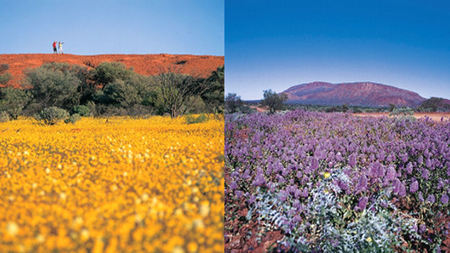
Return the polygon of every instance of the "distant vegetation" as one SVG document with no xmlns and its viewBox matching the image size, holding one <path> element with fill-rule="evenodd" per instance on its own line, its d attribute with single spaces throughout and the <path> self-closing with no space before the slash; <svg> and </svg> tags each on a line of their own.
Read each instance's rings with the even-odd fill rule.
<svg viewBox="0 0 450 253">
<path fill-rule="evenodd" d="M 446 99 L 434 97 L 431 98 L 425 101 L 418 107 L 418 111 L 423 112 L 449 112 L 450 110 L 450 101 Z"/>
<path fill-rule="evenodd" d="M 54 115 L 59 108 L 72 115 L 77 114 L 69 122 L 75 121 L 80 116 L 101 116 L 124 115 L 136 116 L 147 115 L 169 115 L 173 117 L 194 113 L 222 113 L 224 109 L 224 67 L 220 67 L 207 78 L 201 78 L 177 73 L 173 71 L 154 76 L 145 76 L 138 74 L 121 63 L 113 62 L 105 62 L 89 70 L 86 67 L 64 63 L 47 63 L 38 68 L 27 70 L 22 85 L 24 89 L 15 89 L 7 86 L 11 76 L 7 71 L 9 67 L 5 64 L 0 65 L 0 84 L 6 87 L 0 88 L 0 112 L 7 114 L 9 118 L 15 119 L 20 115 L 33 116 Z M 54 120 L 48 120 L 49 124 L 53 124 Z M 59 116 L 65 113 L 58 111 Z"/>
<path fill-rule="evenodd" d="M 417 107 L 415 108 L 408 107 L 391 104 L 385 107 L 354 106 L 345 104 L 341 105 L 322 105 L 300 104 L 285 103 L 286 99 L 284 93 L 278 94 L 270 90 L 264 90 L 264 100 L 245 101 L 241 100 L 240 96 L 234 93 L 229 93 L 225 100 L 225 111 L 228 113 L 234 113 L 238 112 L 245 113 L 249 113 L 254 111 L 249 107 L 259 107 L 266 108 L 271 113 L 282 110 L 289 111 L 300 109 L 307 111 L 324 112 L 342 112 L 363 113 L 386 112 L 397 115 L 402 113 L 411 114 L 415 112 L 450 112 L 450 100 L 446 99 L 433 97 L 425 101 Z"/>
<path fill-rule="evenodd" d="M 270 113 L 274 113 L 275 111 L 282 110 L 284 107 L 284 103 L 287 99 L 287 95 L 284 93 L 277 94 L 277 93 L 269 89 L 270 90 L 264 90 L 264 98 L 261 103 L 263 106 L 267 106 L 267 109 L 268 107 Z"/>
</svg>

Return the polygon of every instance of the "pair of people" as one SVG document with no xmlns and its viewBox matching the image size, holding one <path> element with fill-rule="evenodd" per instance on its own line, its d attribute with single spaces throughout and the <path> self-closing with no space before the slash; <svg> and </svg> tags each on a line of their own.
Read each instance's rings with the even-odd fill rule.
<svg viewBox="0 0 450 253">
<path fill-rule="evenodd" d="M 64 43 L 64 42 L 59 41 L 59 42 L 54 41 L 52 44 L 53 48 L 53 53 L 56 54 L 59 52 L 59 54 L 63 54 L 63 47 L 62 47 Z M 58 51 L 57 49 L 57 45 L 59 49 Z"/>
</svg>

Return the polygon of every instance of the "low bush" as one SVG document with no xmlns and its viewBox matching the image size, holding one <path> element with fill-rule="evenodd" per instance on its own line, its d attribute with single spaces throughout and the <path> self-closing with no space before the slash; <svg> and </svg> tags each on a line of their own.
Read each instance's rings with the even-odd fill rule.
<svg viewBox="0 0 450 253">
<path fill-rule="evenodd" d="M 1 111 L 0 114 L 0 122 L 6 122 L 10 120 L 10 117 L 8 113 L 4 111 Z"/>
<path fill-rule="evenodd" d="M 36 117 L 36 119 L 43 122 L 44 124 L 49 125 L 53 125 L 59 122 L 60 121 L 65 119 L 69 117 L 69 113 L 65 110 L 57 107 L 47 107 L 49 108 L 44 108 Z"/>
<path fill-rule="evenodd" d="M 83 116 L 88 117 L 86 116 L 91 116 L 91 111 L 89 107 L 85 105 L 75 105 L 72 110 L 72 114 L 78 114 L 79 116 Z"/>
<path fill-rule="evenodd" d="M 74 113 L 76 114 L 73 114 L 68 118 L 65 120 L 64 121 L 66 124 L 70 123 L 74 124 L 81 119 L 81 118 L 80 114 Z"/>
<path fill-rule="evenodd" d="M 196 117 L 192 115 L 187 115 L 185 118 L 187 124 L 193 124 L 200 123 L 208 121 L 208 117 L 206 115 L 202 114 Z"/>
</svg>

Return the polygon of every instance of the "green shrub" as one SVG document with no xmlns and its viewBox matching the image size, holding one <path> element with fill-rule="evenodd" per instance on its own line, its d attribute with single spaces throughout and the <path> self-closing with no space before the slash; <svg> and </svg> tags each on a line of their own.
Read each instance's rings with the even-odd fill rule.
<svg viewBox="0 0 450 253">
<path fill-rule="evenodd" d="M 261 103 L 263 106 L 267 106 L 269 108 L 269 112 L 271 113 L 275 113 L 276 111 L 281 110 L 284 108 L 284 103 L 287 99 L 288 98 L 286 94 L 284 93 L 277 94 L 277 93 L 269 89 L 270 90 L 264 90 L 264 98 Z"/>
<path fill-rule="evenodd" d="M 91 116 L 91 111 L 89 107 L 85 105 L 75 105 L 72 110 L 72 114 L 78 114 L 79 116 L 83 116 L 88 117 L 86 116 Z"/>
<path fill-rule="evenodd" d="M 185 120 L 187 124 L 191 124 L 200 123 L 208 121 L 208 117 L 206 115 L 202 114 L 197 117 L 196 117 L 192 115 L 187 115 L 185 118 Z"/>
<path fill-rule="evenodd" d="M 0 74 L 0 84 L 5 85 L 12 79 L 12 75 L 10 73 L 6 73 L 4 74 Z"/>
<path fill-rule="evenodd" d="M 9 114 L 7 112 L 3 111 L 1 111 L 0 114 L 0 122 L 8 122 L 10 119 Z"/>
<path fill-rule="evenodd" d="M 40 110 L 52 106 L 59 107 L 68 110 L 72 109 L 74 105 L 78 105 L 80 102 L 81 93 L 78 91 L 85 81 L 85 76 L 86 69 L 76 65 L 70 65 L 67 63 L 47 63 L 38 68 L 27 71 L 24 86 L 26 87 L 30 87 L 30 92 L 33 97 L 33 103 L 40 104 L 41 106 Z"/>
<path fill-rule="evenodd" d="M 66 124 L 70 123 L 74 124 L 81 119 L 81 118 L 80 114 L 74 113 L 76 114 L 73 114 L 68 118 L 65 120 L 64 121 Z"/>
<path fill-rule="evenodd" d="M 6 111 L 12 119 L 16 119 L 21 114 L 23 109 L 30 99 L 29 93 L 27 91 L 10 87 L 0 88 L 0 111 Z"/>
<path fill-rule="evenodd" d="M 51 107 L 45 108 L 38 114 L 36 118 L 40 121 L 41 121 L 45 124 L 49 125 L 53 125 L 57 123 L 57 122 L 65 119 L 69 117 L 69 113 L 65 110 L 57 107 Z"/>
</svg>

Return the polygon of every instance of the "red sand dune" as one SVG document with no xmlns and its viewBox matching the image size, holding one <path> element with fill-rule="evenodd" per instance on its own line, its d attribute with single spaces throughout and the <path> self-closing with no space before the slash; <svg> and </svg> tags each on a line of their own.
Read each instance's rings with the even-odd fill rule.
<svg viewBox="0 0 450 253">
<path fill-rule="evenodd" d="M 48 54 L 0 54 L 0 64 L 8 64 L 9 68 L 8 72 L 12 74 L 13 78 L 9 84 L 18 87 L 23 77 L 23 71 L 29 68 L 35 68 L 40 66 L 45 63 L 52 62 L 66 62 L 70 64 L 75 64 L 90 67 L 94 67 L 103 62 L 120 62 L 124 64 L 128 67 L 133 67 L 134 71 L 143 75 L 155 75 L 170 70 L 176 72 L 187 74 L 199 77 L 206 77 L 220 66 L 224 65 L 224 56 L 181 55 L 159 54 L 131 55 L 122 54 L 100 55 L 91 55 L 87 56 L 67 54 L 62 55 Z"/>
</svg>

